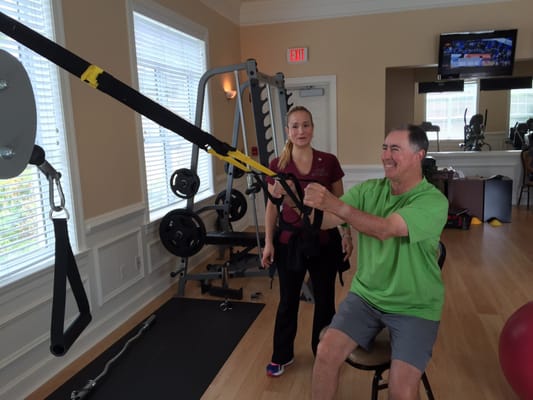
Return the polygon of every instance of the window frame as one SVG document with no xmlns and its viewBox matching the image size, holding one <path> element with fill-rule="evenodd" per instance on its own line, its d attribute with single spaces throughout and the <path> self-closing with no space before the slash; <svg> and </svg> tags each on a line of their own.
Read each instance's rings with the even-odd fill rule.
<svg viewBox="0 0 533 400">
<path fill-rule="evenodd" d="M 85 247 L 84 237 L 79 233 L 79 228 L 82 224 L 80 188 L 75 139 L 71 94 L 68 74 L 50 61 L 35 53 L 35 57 L 40 58 L 45 63 L 49 63 L 52 70 L 56 69 L 51 84 L 58 84 L 52 90 L 57 92 L 53 104 L 60 110 L 61 116 L 56 118 L 60 130 L 57 139 L 62 150 L 57 154 L 65 161 L 59 164 L 50 159 L 55 156 L 49 151 L 50 147 L 43 144 L 37 134 L 36 143 L 42 146 L 47 155 L 46 159 L 61 175 L 60 183 L 65 196 L 65 208 L 68 213 L 68 228 L 70 244 L 75 254 Z M 40 191 L 42 197 L 41 206 L 43 213 L 42 217 L 48 226 L 45 236 L 45 244 L 40 251 L 20 255 L 15 258 L 17 266 L 8 265 L 10 271 L 6 274 L 0 271 L 0 288 L 28 279 L 35 274 L 45 270 L 53 268 L 55 252 L 55 237 L 53 233 L 53 225 L 49 217 L 51 208 L 49 196 L 49 185 L 43 174 L 35 166 L 30 165 L 24 170 L 33 173 L 30 169 L 35 169 L 38 176 Z M 50 10 L 50 24 L 51 40 L 63 46 L 65 42 L 62 8 L 60 0 L 42 0 L 43 6 Z M 37 119 L 39 127 L 39 112 L 38 110 Z M 32 81 L 33 91 L 37 91 Z M 25 45 L 19 44 L 22 49 Z M 28 52 L 33 53 L 29 48 Z"/>
<path fill-rule="evenodd" d="M 144 16 L 204 42 L 205 56 L 205 68 L 207 72 L 209 63 L 208 29 L 162 6 L 146 0 L 128 0 L 127 5 L 130 44 L 131 52 L 132 81 L 135 88 L 140 91 L 140 87 L 137 60 L 137 51 L 134 24 L 134 13 L 138 13 Z M 175 196 L 175 201 L 168 203 L 165 207 L 154 210 L 150 209 L 146 162 L 146 155 L 144 143 L 142 116 L 138 115 L 136 119 L 141 170 L 142 185 L 146 206 L 148 223 L 152 223 L 160 219 L 168 212 L 177 208 L 185 208 L 188 201 Z M 207 189 L 202 193 L 198 193 L 194 198 L 196 203 L 214 195 L 214 166 L 211 158 L 207 153 L 200 151 L 199 157 L 206 157 L 207 162 L 206 169 Z M 203 131 L 209 131 L 211 124 L 211 105 L 208 91 L 204 97 L 203 123 L 208 127 L 202 126 Z M 194 108 L 195 112 L 198 104 L 193 104 Z M 165 189 L 170 190 L 169 183 Z M 193 115 L 191 123 L 195 123 Z M 170 132 L 180 137 L 177 133 Z M 195 87 L 196 93 L 199 89 Z M 189 143 L 183 138 L 188 145 Z"/>
<path fill-rule="evenodd" d="M 524 123 L 530 118 L 533 118 L 533 88 L 528 88 L 526 89 L 511 89 L 509 93 L 509 127 L 513 128 L 517 122 Z M 526 107 L 531 109 L 531 112 L 513 112 L 513 95 L 521 95 L 525 93 L 526 101 L 520 104 L 525 104 Z M 518 114 L 522 117 L 517 117 Z"/>
<path fill-rule="evenodd" d="M 424 121 L 429 121 L 434 125 L 438 125 L 441 129 L 439 133 L 439 141 L 462 142 L 464 141 L 464 123 L 463 123 L 459 134 L 455 135 L 443 135 L 443 127 L 439 120 L 434 118 L 433 119 L 428 116 L 428 98 L 437 95 L 444 97 L 449 96 L 448 103 L 452 102 L 454 97 L 456 97 L 459 92 L 444 92 L 440 93 L 429 93 L 425 94 L 424 105 Z M 475 85 L 475 108 L 471 110 L 467 107 L 468 109 L 466 117 L 468 121 L 471 116 L 477 113 L 479 106 L 479 81 L 472 79 L 464 81 L 465 88 L 468 85 Z M 428 135 L 430 142 L 436 142 L 437 137 L 435 132 L 429 132 Z M 461 121 L 464 122 L 464 109 L 461 117 Z M 447 118 L 448 121 L 451 118 Z"/>
</svg>

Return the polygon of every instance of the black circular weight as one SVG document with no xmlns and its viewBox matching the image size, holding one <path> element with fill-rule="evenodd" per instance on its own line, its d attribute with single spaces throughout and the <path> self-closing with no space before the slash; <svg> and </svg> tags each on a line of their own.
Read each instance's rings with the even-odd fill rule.
<svg viewBox="0 0 533 400">
<path fill-rule="evenodd" d="M 241 169 L 235 166 L 233 166 L 233 177 L 237 179 L 238 179 L 245 175 L 244 174 L 245 172 Z M 224 165 L 224 170 L 226 174 L 229 174 L 230 165 L 227 161 Z"/>
<path fill-rule="evenodd" d="M 184 199 L 188 199 L 193 197 L 198 191 L 200 184 L 200 178 L 190 169 L 183 168 L 177 170 L 171 175 L 170 182 L 170 187 L 174 194 L 180 198 Z"/>
<path fill-rule="evenodd" d="M 165 248 L 171 253 L 180 257 L 189 257 L 199 252 L 205 243 L 206 231 L 204 223 L 198 215 L 190 211 L 183 209 L 178 209 L 169 212 L 161 220 L 159 228 L 160 239 Z"/>
<path fill-rule="evenodd" d="M 231 189 L 229 201 L 228 215 L 229 221 L 233 222 L 239 220 L 246 214 L 247 208 L 247 201 L 245 196 L 239 191 L 235 189 Z M 215 204 L 220 205 L 225 203 L 226 197 L 226 190 L 224 190 L 218 194 L 215 200 Z M 220 215 L 223 211 L 218 211 Z"/>
</svg>

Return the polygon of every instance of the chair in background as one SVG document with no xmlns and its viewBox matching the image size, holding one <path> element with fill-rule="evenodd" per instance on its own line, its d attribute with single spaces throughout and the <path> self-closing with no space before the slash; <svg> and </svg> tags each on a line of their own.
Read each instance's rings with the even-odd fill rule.
<svg viewBox="0 0 533 400">
<path fill-rule="evenodd" d="M 378 400 L 378 391 L 384 389 L 388 388 L 388 383 L 383 378 L 384 372 L 391 368 L 391 350 L 389 333 L 388 329 L 384 329 L 376 336 L 371 350 L 367 351 L 360 347 L 353 351 L 345 361 L 353 367 L 361 370 L 374 371 L 372 383 L 371 400 Z M 421 379 L 428 399 L 434 400 L 434 396 L 426 373 L 424 372 Z M 443 242 L 439 241 L 439 248 L 438 265 L 442 270 L 446 257 L 446 248 Z M 327 328 L 327 327 L 321 331 L 321 337 Z"/>
<path fill-rule="evenodd" d="M 527 192 L 527 207 L 529 210 L 530 198 L 530 190 L 533 186 L 533 169 L 531 153 L 533 152 L 533 150 L 529 149 L 526 149 L 521 151 L 521 160 L 523 169 L 522 180 L 518 202 L 519 206 L 521 202 L 522 193 Z"/>
</svg>

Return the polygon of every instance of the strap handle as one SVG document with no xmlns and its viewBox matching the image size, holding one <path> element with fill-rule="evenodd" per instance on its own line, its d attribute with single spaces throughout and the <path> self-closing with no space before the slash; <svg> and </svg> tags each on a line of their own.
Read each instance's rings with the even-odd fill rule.
<svg viewBox="0 0 533 400">
<path fill-rule="evenodd" d="M 51 339 L 50 352 L 56 356 L 60 356 L 64 355 L 90 322 L 92 318 L 88 301 L 70 244 L 67 227 L 67 220 L 63 218 L 53 219 L 56 240 L 55 249 L 55 265 L 51 324 Z M 78 316 L 65 331 L 64 328 L 67 279 L 71 286 L 73 295 L 76 301 L 79 312 Z"/>
</svg>

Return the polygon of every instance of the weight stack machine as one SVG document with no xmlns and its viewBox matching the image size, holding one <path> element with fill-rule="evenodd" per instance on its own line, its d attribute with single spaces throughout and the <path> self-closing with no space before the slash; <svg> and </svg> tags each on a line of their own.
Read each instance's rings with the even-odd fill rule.
<svg viewBox="0 0 533 400">
<path fill-rule="evenodd" d="M 260 232 L 257 218 L 256 195 L 263 189 L 255 176 L 247 174 L 247 185 L 246 194 L 253 205 L 255 232 L 234 232 L 231 224 L 244 216 L 248 208 L 245 196 L 234 187 L 234 180 L 244 175 L 243 171 L 226 162 L 225 169 L 227 174 L 226 187 L 216 198 L 215 204 L 199 208 L 195 206 L 194 198 L 199 185 L 196 172 L 198 168 L 199 147 L 193 144 L 190 170 L 178 173 L 175 179 L 173 190 L 177 187 L 178 192 L 184 192 L 187 203 L 185 208 L 171 211 L 161 220 L 160 235 L 163 244 L 171 253 L 181 258 L 178 269 L 172 272 L 171 277 L 179 276 L 178 295 L 184 296 L 186 281 L 196 280 L 201 282 L 202 291 L 218 297 L 243 299 L 243 290 L 228 287 L 230 277 L 268 276 L 271 271 L 260 269 L 260 250 L 264 243 L 264 232 Z M 211 79 L 222 74 L 233 74 L 237 93 L 233 124 L 232 147 L 237 148 L 242 144 L 246 156 L 249 150 L 247 127 L 252 125 L 255 131 L 259 162 L 267 167 L 271 159 L 277 157 L 286 140 L 284 128 L 289 105 L 284 76 L 281 72 L 271 76 L 259 72 L 255 59 L 250 59 L 243 63 L 215 68 L 208 71 L 203 75 L 199 83 L 195 120 L 195 125 L 200 128 L 202 123 L 206 88 Z M 189 258 L 201 250 L 204 245 L 217 245 L 222 255 L 229 248 L 229 258 L 221 264 L 209 264 L 206 272 L 194 273 L 189 272 Z M 219 230 L 208 233 L 200 215 L 213 210 L 217 213 Z M 249 98 L 253 123 L 248 125 L 243 106 L 243 98 Z M 220 286 L 211 285 L 211 280 L 221 280 Z M 246 75 L 246 80 L 241 84 L 240 75 Z M 266 192 L 262 200 L 266 203 Z M 258 253 L 251 253 L 256 248 Z"/>
</svg>

